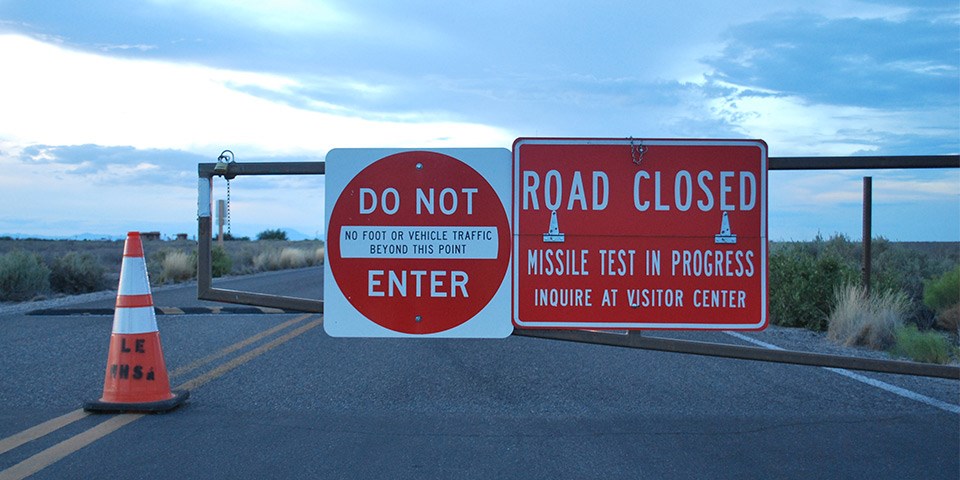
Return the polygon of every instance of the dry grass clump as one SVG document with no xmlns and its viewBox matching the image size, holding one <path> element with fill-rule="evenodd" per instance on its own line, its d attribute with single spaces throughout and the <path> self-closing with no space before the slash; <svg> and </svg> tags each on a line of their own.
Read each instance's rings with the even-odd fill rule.
<svg viewBox="0 0 960 480">
<path fill-rule="evenodd" d="M 252 258 L 253 268 L 256 271 L 269 271 L 287 269 L 303 268 L 322 263 L 323 255 L 313 251 L 295 248 L 284 248 L 264 251 L 256 255 Z M 318 249 L 322 252 L 322 248 Z"/>
<path fill-rule="evenodd" d="M 308 255 L 304 250 L 291 248 L 285 248 L 280 251 L 279 260 L 280 269 L 301 268 L 308 266 Z"/>
<path fill-rule="evenodd" d="M 903 326 L 909 306 L 909 299 L 901 292 L 885 292 L 868 296 L 863 286 L 847 285 L 836 290 L 836 305 L 829 317 L 827 333 L 830 340 L 848 346 L 865 346 L 879 350 L 887 350 L 895 344 L 897 329 Z"/>
<path fill-rule="evenodd" d="M 160 275 L 157 281 L 161 283 L 169 282 L 180 282 L 192 279 L 196 272 L 193 257 L 188 253 L 181 251 L 170 251 L 164 256 L 161 262 L 161 270 Z"/>
<path fill-rule="evenodd" d="M 280 269 L 280 250 L 271 249 L 258 253 L 252 257 L 252 265 L 254 271 L 271 271 Z"/>
<path fill-rule="evenodd" d="M 269 250 L 255 254 L 251 259 L 253 271 L 266 271 L 276 269 L 271 267 L 278 264 L 279 252 L 275 250 Z"/>
</svg>

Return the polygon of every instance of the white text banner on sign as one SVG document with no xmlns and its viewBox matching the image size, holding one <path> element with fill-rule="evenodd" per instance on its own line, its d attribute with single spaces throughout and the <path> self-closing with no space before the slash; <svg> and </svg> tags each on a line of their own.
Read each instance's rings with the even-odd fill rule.
<svg viewBox="0 0 960 480">
<path fill-rule="evenodd" d="M 340 245 L 340 255 L 345 258 L 398 258 L 421 259 L 496 259 L 499 250 L 498 233 L 496 227 L 424 226 L 420 227 L 406 226 L 343 226 Z"/>
<path fill-rule="evenodd" d="M 763 329 L 767 322 L 767 146 L 761 140 L 583 139 L 520 138 L 514 143 L 514 323 L 521 328 L 653 329 Z"/>
</svg>

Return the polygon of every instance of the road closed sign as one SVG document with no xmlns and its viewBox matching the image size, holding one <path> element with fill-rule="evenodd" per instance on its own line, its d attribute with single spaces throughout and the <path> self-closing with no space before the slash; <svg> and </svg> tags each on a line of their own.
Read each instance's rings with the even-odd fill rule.
<svg viewBox="0 0 960 480">
<path fill-rule="evenodd" d="M 767 324 L 767 146 L 762 140 L 712 140 L 562 139 L 519 138 L 514 144 L 514 209 L 513 320 L 521 328 L 653 329 L 763 329 Z"/>
<path fill-rule="evenodd" d="M 511 193 L 511 153 L 503 149 L 396 150 L 376 149 L 334 149 L 326 157 L 326 264 L 324 280 L 324 327 L 331 336 L 372 337 L 428 336 L 449 337 L 502 338 L 513 333 L 510 311 L 511 222 L 509 217 Z"/>
</svg>

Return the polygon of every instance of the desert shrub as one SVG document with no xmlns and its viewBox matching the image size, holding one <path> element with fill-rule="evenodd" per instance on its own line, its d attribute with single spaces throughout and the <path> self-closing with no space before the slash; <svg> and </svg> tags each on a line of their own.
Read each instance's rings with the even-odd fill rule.
<svg viewBox="0 0 960 480">
<path fill-rule="evenodd" d="M 897 329 L 903 326 L 905 313 L 909 306 L 909 301 L 906 295 L 901 292 L 880 292 L 868 295 L 864 287 L 853 285 L 845 285 L 837 289 L 835 296 L 835 306 L 829 317 L 828 338 L 835 342 L 849 346 L 865 346 L 879 350 L 889 349 L 894 343 Z"/>
<path fill-rule="evenodd" d="M 925 305 L 936 311 L 944 310 L 954 306 L 960 303 L 960 266 L 959 266 L 939 277 L 926 282 L 923 294 L 923 300 Z"/>
<path fill-rule="evenodd" d="M 50 285 L 54 291 L 70 294 L 88 293 L 106 289 L 107 285 L 105 269 L 91 253 L 69 252 L 54 260 L 50 268 Z"/>
<path fill-rule="evenodd" d="M 19 250 L 15 250 L 0 256 L 0 301 L 25 301 L 49 290 L 49 282 L 50 270 L 43 262 L 39 255 Z"/>
<path fill-rule="evenodd" d="M 193 278 L 196 272 L 196 261 L 194 256 L 182 251 L 166 251 L 160 263 L 161 267 L 157 282 L 161 283 L 172 282 L 181 282 Z"/>
<path fill-rule="evenodd" d="M 960 339 L 960 267 L 957 267 L 939 277 L 927 281 L 924 286 L 923 299 L 924 305 L 936 312 L 935 325 L 955 335 Z"/>
<path fill-rule="evenodd" d="M 960 343 L 960 302 L 952 307 L 941 311 L 937 314 L 936 321 L 936 326 L 953 334 L 958 343 Z"/>
<path fill-rule="evenodd" d="M 950 362 L 950 342 L 941 334 L 934 331 L 920 332 L 915 325 L 908 325 L 898 329 L 896 333 L 896 342 L 891 351 L 892 355 L 910 358 L 915 361 L 941 364 Z"/>
<path fill-rule="evenodd" d="M 896 290 L 904 292 L 910 300 L 911 308 L 907 315 L 907 320 L 918 325 L 921 331 L 929 328 L 933 325 L 937 310 L 924 304 L 925 280 L 938 277 L 956 267 L 956 261 L 943 255 L 933 254 L 882 239 L 873 241 L 872 285 L 875 290 Z"/>
<path fill-rule="evenodd" d="M 836 298 L 834 291 L 845 283 L 851 283 L 857 276 L 857 268 L 829 246 L 804 244 L 803 243 L 781 245 L 769 255 L 769 304 L 771 320 L 775 324 L 791 327 L 803 327 L 813 330 L 820 331 L 826 329 L 828 316 L 833 309 Z"/>
<path fill-rule="evenodd" d="M 268 229 L 261 232 L 257 235 L 257 240 L 279 240 L 284 241 L 288 240 L 287 233 L 280 229 L 276 229 L 272 230 Z"/>
<path fill-rule="evenodd" d="M 324 263 L 325 247 L 317 247 L 314 252 L 314 265 L 319 265 Z"/>
<path fill-rule="evenodd" d="M 236 242 L 228 242 L 224 244 L 225 251 L 231 260 L 232 266 L 230 273 L 237 274 L 247 274 L 255 272 L 253 265 L 253 257 L 259 254 L 262 249 L 260 243 L 246 241 L 242 242 L 238 241 Z"/>
<path fill-rule="evenodd" d="M 229 274 L 232 270 L 233 264 L 232 260 L 224 248 L 218 246 L 211 249 L 211 268 L 213 277 L 220 277 Z"/>
<path fill-rule="evenodd" d="M 224 236 L 224 241 L 250 241 L 250 237 L 246 236 L 238 237 L 234 236 L 230 233 L 225 231 Z M 218 236 L 214 236 L 214 241 L 218 240 Z"/>
<path fill-rule="evenodd" d="M 872 241 L 871 282 L 871 291 L 900 291 L 907 295 L 910 306 L 906 314 L 905 321 L 918 325 L 921 331 L 933 325 L 936 311 L 926 306 L 923 302 L 925 279 L 935 278 L 955 268 L 958 262 L 957 252 L 945 251 L 938 251 L 890 241 L 879 236 Z M 861 241 L 852 241 L 844 235 L 835 235 L 827 240 L 819 235 L 811 242 L 771 243 L 771 260 L 776 255 L 791 252 L 800 255 L 806 255 L 814 259 L 832 258 L 839 259 L 856 277 L 860 279 L 863 257 L 863 247 Z M 778 273 L 771 261 L 771 288 L 775 287 L 773 279 Z"/>
<path fill-rule="evenodd" d="M 862 243 L 852 241 L 845 235 L 841 234 L 837 234 L 825 240 L 819 234 L 810 245 L 813 252 L 819 257 L 832 255 L 844 259 L 857 261 L 862 258 Z"/>
</svg>

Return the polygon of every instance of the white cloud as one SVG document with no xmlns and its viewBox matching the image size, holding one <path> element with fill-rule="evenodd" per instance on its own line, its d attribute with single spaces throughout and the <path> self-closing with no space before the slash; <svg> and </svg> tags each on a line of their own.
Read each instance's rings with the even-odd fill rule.
<svg viewBox="0 0 960 480">
<path fill-rule="evenodd" d="M 871 2 L 840 0 L 820 0 L 803 4 L 805 8 L 831 19 L 862 19 L 866 20 L 879 19 L 895 21 L 903 19 L 911 13 L 912 9 L 906 7 L 880 4 Z"/>
<path fill-rule="evenodd" d="M 305 110 L 240 91 L 236 87 L 251 87 L 284 94 L 300 85 L 296 80 L 281 76 L 155 61 L 122 59 L 74 51 L 17 35 L 0 35 L 0 56 L 6 73 L 0 77 L 0 105 L 4 105 L 4 115 L 0 116 L 0 137 L 26 144 L 69 145 L 73 144 L 130 145 L 139 148 L 174 148 L 192 151 L 208 151 L 223 147 L 244 149 L 246 155 L 310 154 L 318 157 L 334 146 L 507 146 L 514 137 L 499 129 L 479 124 L 450 121 L 411 113 L 405 121 L 386 121 Z M 369 94 L 370 88 L 360 84 L 361 93 Z"/>
<path fill-rule="evenodd" d="M 949 127 L 944 125 L 939 115 L 931 115 L 930 109 L 920 112 L 815 103 L 795 95 L 779 94 L 774 91 L 737 87 L 733 93 L 709 101 L 711 113 L 732 125 L 749 137 L 764 139 L 771 147 L 771 156 L 799 156 L 803 155 L 842 156 L 874 151 L 884 143 L 885 138 L 905 135 L 928 137 L 950 135 Z"/>
<path fill-rule="evenodd" d="M 888 64 L 889 68 L 902 71 L 924 75 L 939 76 L 951 76 L 956 77 L 958 72 L 958 65 L 949 65 L 925 61 L 902 61 L 900 62 L 892 62 Z"/>
<path fill-rule="evenodd" d="M 123 51 L 130 50 L 134 50 L 142 52 L 145 52 L 157 49 L 157 46 L 153 45 L 143 44 L 100 44 L 99 47 L 100 51 L 108 52 L 116 50 Z"/>
<path fill-rule="evenodd" d="M 872 177 L 872 201 L 876 204 L 889 204 L 922 202 L 960 205 L 960 172 L 953 170 L 907 171 L 889 170 L 856 171 L 839 170 L 835 171 L 811 172 L 792 171 L 771 173 L 770 204 L 783 211 L 802 211 L 823 214 L 836 207 L 846 205 L 862 206 L 863 198 L 863 176 Z"/>
<path fill-rule="evenodd" d="M 942 178 L 924 179 L 910 178 L 900 172 L 896 179 L 885 179 L 880 185 L 880 189 L 876 197 L 877 201 L 889 203 L 940 200 L 948 202 L 952 200 L 960 208 L 960 203 L 957 203 L 960 198 L 960 176 L 955 172 L 944 174 Z"/>
<path fill-rule="evenodd" d="M 850 134 L 839 136 L 841 130 L 856 129 L 857 121 L 861 125 L 868 119 L 874 124 L 878 121 L 885 121 L 886 113 L 865 108 L 810 104 L 802 99 L 794 96 L 750 95 L 746 94 L 714 99 L 711 103 L 714 114 L 741 130 L 746 136 L 764 139 L 771 147 L 771 156 L 795 155 L 824 155 L 831 156 L 846 155 L 874 148 L 875 142 L 836 142 L 829 139 L 850 138 Z M 863 135 L 875 136 L 868 128 Z"/>
<path fill-rule="evenodd" d="M 239 28 L 246 28 L 251 24 L 267 30 L 289 33 L 295 33 L 321 29 L 334 29 L 343 30 L 357 25 L 357 18 L 342 9 L 335 8 L 330 2 L 319 0 L 273 0 L 269 1 L 249 0 L 151 0 L 157 5 L 180 8 L 198 12 L 213 18 L 221 18 L 220 28 L 232 28 L 231 25 L 239 24 Z"/>
</svg>

